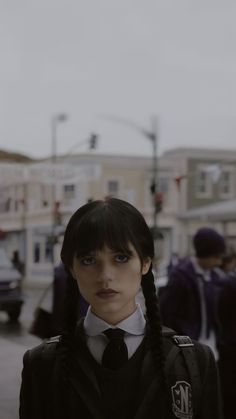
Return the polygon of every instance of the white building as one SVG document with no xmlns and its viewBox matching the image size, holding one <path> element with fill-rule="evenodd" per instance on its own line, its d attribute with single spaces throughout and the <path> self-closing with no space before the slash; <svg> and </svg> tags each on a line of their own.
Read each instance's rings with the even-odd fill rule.
<svg viewBox="0 0 236 419">
<path fill-rule="evenodd" d="M 153 158 L 144 157 L 88 154 L 74 155 L 66 159 L 61 156 L 54 165 L 50 160 L 30 163 L 0 163 L 0 245 L 5 247 L 10 258 L 14 250 L 18 250 L 20 257 L 25 263 L 26 282 L 49 281 L 52 276 L 52 247 L 51 240 L 54 233 L 63 230 L 74 210 L 90 200 L 113 196 L 128 200 L 142 212 L 148 224 L 152 227 L 154 216 L 153 196 L 150 191 L 153 175 Z M 158 190 L 163 196 L 163 207 L 157 218 L 158 228 L 164 238 L 157 241 L 157 261 L 169 259 L 171 252 L 178 252 L 181 256 L 190 252 L 192 237 L 197 228 L 207 224 L 216 228 L 228 237 L 231 241 L 236 243 L 236 217 L 234 213 L 236 194 L 236 151 L 229 151 L 194 149 L 174 149 L 163 154 L 158 160 Z M 54 249 L 55 263 L 59 260 L 60 245 L 55 245 Z"/>
<path fill-rule="evenodd" d="M 88 154 L 72 156 L 64 162 L 63 158 L 58 158 L 56 164 L 46 161 L 23 164 L 17 163 L 0 163 L 0 228 L 2 232 L 2 243 L 6 248 L 10 257 L 14 250 L 18 250 L 20 257 L 25 263 L 25 271 L 26 281 L 48 281 L 52 274 L 52 247 L 51 240 L 53 235 L 65 226 L 74 210 L 88 201 L 112 196 L 127 200 L 136 206 L 142 212 L 151 228 L 153 224 L 153 197 L 150 191 L 153 170 L 151 158 Z M 173 239 L 173 232 L 175 228 L 175 218 L 176 208 L 172 206 L 176 201 L 176 189 L 173 181 L 174 167 L 165 160 L 164 164 L 160 163 L 158 175 L 159 190 L 163 193 L 164 201 L 163 210 L 158 216 L 157 223 L 165 239 L 158 242 L 158 258 L 169 257 Z M 54 247 L 54 257 L 54 264 L 58 259 L 60 245 Z"/>
</svg>

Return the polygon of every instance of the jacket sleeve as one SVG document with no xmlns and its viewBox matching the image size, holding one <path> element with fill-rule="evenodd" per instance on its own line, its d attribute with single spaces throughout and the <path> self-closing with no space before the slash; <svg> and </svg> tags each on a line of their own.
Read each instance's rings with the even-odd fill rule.
<svg viewBox="0 0 236 419">
<path fill-rule="evenodd" d="M 32 388 L 30 380 L 29 360 L 29 356 L 30 352 L 28 350 L 24 355 L 23 360 L 22 381 L 21 383 L 20 394 L 19 419 L 32 419 L 31 410 L 30 406 L 32 398 L 32 393 L 31 395 Z"/>
<path fill-rule="evenodd" d="M 222 398 L 221 394 L 219 376 L 218 369 L 213 352 L 208 346 L 204 345 L 199 345 L 199 349 L 200 355 L 199 364 L 201 372 L 202 382 L 202 400 L 200 412 L 202 413 L 198 416 L 202 419 L 207 419 L 211 418 L 218 419 L 223 419 Z"/>
<path fill-rule="evenodd" d="M 24 355 L 23 359 L 22 382 L 21 381 L 20 395 L 19 418 L 22 419 L 47 419 L 49 416 L 49 402 L 48 402 L 50 395 L 50 373 L 51 369 L 49 365 L 53 362 L 47 362 L 42 358 L 42 354 L 45 347 L 44 342 L 36 347 L 27 351 Z"/>
<path fill-rule="evenodd" d="M 174 270 L 170 277 L 167 285 L 162 291 L 160 295 L 160 306 L 162 321 L 163 325 L 168 327 L 174 330 L 180 334 L 185 334 L 184 325 L 186 321 L 187 312 L 188 296 L 188 290 L 186 285 L 186 281 L 182 277 L 181 273 Z"/>
</svg>

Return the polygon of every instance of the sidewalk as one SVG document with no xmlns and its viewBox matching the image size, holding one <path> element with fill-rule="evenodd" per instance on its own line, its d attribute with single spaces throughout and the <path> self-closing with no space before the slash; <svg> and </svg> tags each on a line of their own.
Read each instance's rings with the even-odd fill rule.
<svg viewBox="0 0 236 419">
<path fill-rule="evenodd" d="M 26 351 L 27 347 L 14 343 L 10 342 L 6 339 L 0 337 L 0 345 L 1 349 L 0 354 L 0 363 L 1 367 L 0 382 L 0 417 L 3 419 L 17 419 L 19 416 L 18 412 L 19 406 L 19 392 L 21 380 L 22 361 L 24 352 Z"/>
<path fill-rule="evenodd" d="M 41 289 L 37 290 L 32 290 L 28 287 L 25 291 L 26 300 L 23 308 L 20 325 L 12 326 L 5 323 L 5 317 L 1 312 L 1 320 L 0 324 L 1 328 L 0 343 L 0 395 L 0 419 L 19 419 L 19 396 L 21 381 L 21 373 L 23 365 L 23 356 L 27 349 L 29 349 L 38 344 L 41 343 L 41 339 L 31 335 L 27 332 L 33 317 L 33 312 L 40 294 L 42 293 Z"/>
</svg>

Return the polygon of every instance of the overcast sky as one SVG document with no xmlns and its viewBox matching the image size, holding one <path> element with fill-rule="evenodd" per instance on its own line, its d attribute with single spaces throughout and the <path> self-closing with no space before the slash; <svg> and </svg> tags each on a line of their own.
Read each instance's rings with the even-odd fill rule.
<svg viewBox="0 0 236 419">
<path fill-rule="evenodd" d="M 69 114 L 67 122 L 58 124 L 57 137 L 58 153 L 66 152 L 77 142 L 82 142 L 88 138 L 91 132 L 99 133 L 99 152 L 129 153 L 150 155 L 152 151 L 151 142 L 132 128 L 118 123 L 107 117 L 111 115 L 133 121 L 149 130 L 151 115 L 157 115 L 159 123 L 159 152 L 178 146 L 198 146 L 236 149 L 236 2 L 232 0 L 0 0 L 0 148 L 24 152 L 36 158 L 51 154 L 51 120 L 53 115 L 62 112 Z M 86 146 L 80 146 L 77 151 L 86 151 Z"/>
</svg>

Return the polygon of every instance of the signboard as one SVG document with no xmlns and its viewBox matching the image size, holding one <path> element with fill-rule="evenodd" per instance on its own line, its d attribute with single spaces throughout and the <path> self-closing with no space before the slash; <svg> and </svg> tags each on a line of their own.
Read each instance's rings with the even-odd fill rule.
<svg viewBox="0 0 236 419">
<path fill-rule="evenodd" d="M 38 183 L 49 184 L 73 182 L 74 183 L 83 180 L 94 180 L 99 179 L 101 172 L 101 166 L 97 164 L 95 165 L 91 165 L 84 164 L 79 166 L 74 164 L 64 164 L 58 163 L 54 164 L 44 163 L 37 163 L 28 165 L 16 164 L 0 164 L 0 185 L 8 186 L 9 185 L 15 185 L 25 183 Z"/>
</svg>

